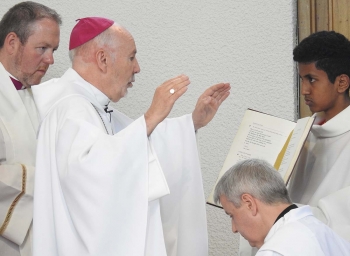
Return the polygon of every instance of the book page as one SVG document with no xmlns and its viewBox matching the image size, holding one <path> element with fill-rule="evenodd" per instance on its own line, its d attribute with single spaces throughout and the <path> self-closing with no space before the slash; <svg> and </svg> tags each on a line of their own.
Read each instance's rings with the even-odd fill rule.
<svg viewBox="0 0 350 256">
<path fill-rule="evenodd" d="M 294 122 L 286 120 L 259 112 L 252 110 L 247 110 L 245 114 L 242 122 L 235 137 L 228 154 L 212 192 L 208 199 L 208 203 L 213 204 L 213 196 L 215 187 L 218 181 L 229 168 L 236 163 L 241 160 L 252 158 L 264 159 L 271 164 L 274 165 L 276 158 L 281 151 L 288 137 L 296 125 Z"/>
<path fill-rule="evenodd" d="M 278 170 L 287 185 L 288 181 L 298 158 L 305 141 L 314 122 L 315 117 L 304 117 L 306 118 L 299 119 L 295 127 L 291 138 L 285 153 L 281 164 Z"/>
</svg>

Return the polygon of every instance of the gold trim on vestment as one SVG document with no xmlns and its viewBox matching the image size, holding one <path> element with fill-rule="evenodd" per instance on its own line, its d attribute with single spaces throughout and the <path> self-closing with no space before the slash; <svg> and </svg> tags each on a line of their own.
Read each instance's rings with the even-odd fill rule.
<svg viewBox="0 0 350 256">
<path fill-rule="evenodd" d="M 10 207 L 8 211 L 4 221 L 0 229 L 0 235 L 2 235 L 7 227 L 12 215 L 14 209 L 16 205 L 20 199 L 25 193 L 26 189 L 26 184 L 27 172 L 26 167 L 22 164 L 21 163 L 22 169 L 22 190 L 20 194 L 15 198 Z"/>
</svg>

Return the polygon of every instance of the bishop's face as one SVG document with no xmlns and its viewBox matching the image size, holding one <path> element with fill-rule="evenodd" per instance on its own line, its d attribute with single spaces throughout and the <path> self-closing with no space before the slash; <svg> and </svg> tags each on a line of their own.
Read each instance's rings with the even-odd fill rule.
<svg viewBox="0 0 350 256">
<path fill-rule="evenodd" d="M 115 27 L 116 33 L 118 38 L 116 48 L 110 53 L 112 54 L 110 63 L 109 67 L 110 73 L 110 93 L 109 98 L 114 102 L 118 101 L 127 94 L 127 90 L 132 87 L 135 80 L 135 74 L 140 72 L 140 68 L 138 62 L 136 58 L 136 46 L 133 38 L 129 32 L 124 29 L 119 27 Z"/>
<path fill-rule="evenodd" d="M 34 23 L 32 28 L 33 32 L 28 38 L 24 45 L 21 44 L 18 37 L 18 47 L 15 53 L 15 60 L 13 69 L 8 71 L 13 75 L 27 87 L 38 84 L 40 83 L 43 76 L 44 76 L 50 65 L 54 63 L 53 53 L 58 48 L 60 36 L 60 31 L 59 26 L 53 19 L 44 18 Z"/>
</svg>

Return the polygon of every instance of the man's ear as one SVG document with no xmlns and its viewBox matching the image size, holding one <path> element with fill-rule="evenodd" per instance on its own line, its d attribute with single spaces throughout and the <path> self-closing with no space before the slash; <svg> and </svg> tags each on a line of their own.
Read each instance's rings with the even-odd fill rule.
<svg viewBox="0 0 350 256">
<path fill-rule="evenodd" d="M 96 52 L 96 59 L 97 65 L 102 72 L 105 73 L 107 72 L 107 66 L 108 58 L 106 50 L 100 49 Z"/>
<path fill-rule="evenodd" d="M 4 48 L 10 56 L 16 53 L 21 45 L 22 45 L 20 40 L 16 33 L 12 32 L 11 32 L 5 37 L 4 44 Z"/>
<path fill-rule="evenodd" d="M 241 197 L 242 206 L 246 207 L 247 210 L 250 211 L 253 216 L 257 216 L 256 215 L 258 211 L 257 204 L 255 198 L 249 194 L 243 194 Z"/>
<path fill-rule="evenodd" d="M 343 93 L 348 89 L 350 84 L 349 85 L 350 80 L 348 75 L 344 74 L 339 75 L 336 79 L 336 80 L 338 83 L 338 88 L 337 88 L 339 93 Z"/>
</svg>

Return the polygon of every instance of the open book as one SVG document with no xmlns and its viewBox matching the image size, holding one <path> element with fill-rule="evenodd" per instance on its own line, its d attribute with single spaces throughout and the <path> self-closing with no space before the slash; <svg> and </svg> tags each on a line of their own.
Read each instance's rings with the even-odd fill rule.
<svg viewBox="0 0 350 256">
<path fill-rule="evenodd" d="M 287 184 L 294 168 L 307 137 L 314 122 L 315 117 L 306 117 L 298 120 L 297 123 L 249 109 L 248 109 L 244 116 L 219 175 L 214 187 L 206 203 L 220 207 L 222 206 L 215 204 L 213 199 L 215 187 L 218 181 L 229 168 L 239 161 L 251 158 L 256 158 L 265 160 L 274 166 L 276 170 L 280 173 L 286 184 Z"/>
</svg>

